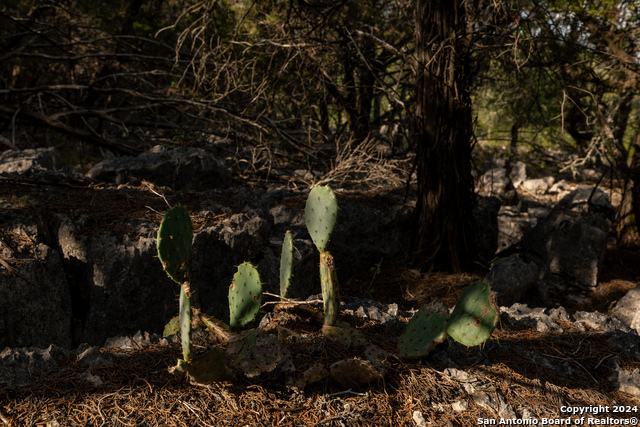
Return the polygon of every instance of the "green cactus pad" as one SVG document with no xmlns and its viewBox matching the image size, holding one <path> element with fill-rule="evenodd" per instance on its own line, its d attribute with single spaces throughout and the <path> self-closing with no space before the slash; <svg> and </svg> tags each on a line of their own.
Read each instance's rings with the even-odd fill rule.
<svg viewBox="0 0 640 427">
<path fill-rule="evenodd" d="M 171 335 L 173 335 L 179 332 L 180 331 L 180 327 L 179 316 L 175 316 L 166 324 L 163 333 L 163 337 L 167 337 Z"/>
<path fill-rule="evenodd" d="M 258 329 L 251 329 L 233 337 L 230 341 L 226 351 L 227 359 L 232 368 L 242 371 L 249 379 L 265 373 L 273 372 L 279 365 L 283 366 L 290 355 L 286 349 L 279 343 L 277 335 L 268 333 Z"/>
<path fill-rule="evenodd" d="M 191 342 L 192 317 L 191 304 L 191 300 L 189 293 L 188 282 L 185 282 L 181 287 L 181 291 L 179 301 L 179 317 L 181 340 L 183 352 L 183 358 L 187 363 L 193 358 L 193 352 Z"/>
<path fill-rule="evenodd" d="M 363 348 L 369 343 L 361 331 L 350 326 L 344 322 L 338 322 L 337 326 L 322 325 L 322 333 L 327 339 L 341 344 L 347 347 L 356 348 Z"/>
<path fill-rule="evenodd" d="M 184 266 L 190 256 L 193 236 L 193 226 L 187 209 L 181 205 L 177 205 L 166 212 L 162 220 L 157 237 L 157 246 L 158 256 L 163 266 L 163 268 L 172 279 L 178 283 L 184 282 Z"/>
<path fill-rule="evenodd" d="M 215 382 L 228 381 L 233 379 L 232 375 L 227 368 L 225 361 L 224 353 L 219 349 L 215 347 L 210 347 L 206 353 L 197 356 L 189 363 L 179 358 L 177 366 L 170 370 L 172 372 L 186 372 L 192 383 L 205 385 Z"/>
<path fill-rule="evenodd" d="M 333 258 L 329 252 L 325 251 L 320 253 L 320 270 L 321 286 L 324 305 L 324 324 L 330 326 L 335 325 L 339 316 L 340 306 L 340 299 L 339 288 L 335 266 Z"/>
<path fill-rule="evenodd" d="M 499 309 L 495 301 L 495 293 L 492 293 L 490 286 L 486 281 L 476 281 L 464 290 L 456 306 L 451 315 L 447 329 L 447 333 L 455 340 L 468 347 L 482 344 L 490 337 L 497 324 L 499 317 Z"/>
<path fill-rule="evenodd" d="M 283 298 L 287 297 L 292 275 L 293 255 L 293 241 L 291 231 L 286 231 L 282 248 L 280 267 L 280 294 Z"/>
<path fill-rule="evenodd" d="M 239 266 L 237 271 L 234 276 L 229 292 L 230 327 L 234 329 L 245 325 L 253 320 L 259 311 L 262 299 L 262 287 L 260 277 L 256 268 L 247 261 Z"/>
<path fill-rule="evenodd" d="M 214 318 L 208 316 L 198 311 L 194 314 L 196 314 L 201 322 L 220 342 L 224 343 L 228 342 L 232 335 L 229 330 L 229 326 L 222 322 Z"/>
<path fill-rule="evenodd" d="M 444 341 L 447 335 L 446 328 L 449 315 L 444 313 L 440 313 L 434 310 L 422 307 L 410 320 L 405 331 L 401 336 L 398 342 L 398 347 L 400 356 L 406 358 L 419 358 L 424 357 L 438 344 Z"/>
<path fill-rule="evenodd" d="M 314 243 L 320 252 L 324 252 L 325 248 L 328 243 L 336 222 L 338 207 L 337 200 L 333 191 L 329 186 L 314 186 L 311 190 L 306 204 L 305 213 L 305 219 L 308 230 L 312 238 Z"/>
</svg>

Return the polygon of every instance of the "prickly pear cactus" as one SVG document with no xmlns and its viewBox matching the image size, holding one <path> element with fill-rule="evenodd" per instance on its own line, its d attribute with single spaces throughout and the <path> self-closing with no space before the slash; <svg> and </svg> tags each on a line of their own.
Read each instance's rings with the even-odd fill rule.
<svg viewBox="0 0 640 427">
<path fill-rule="evenodd" d="M 190 293 L 188 282 L 185 282 L 181 287 L 181 291 L 179 301 L 179 319 L 184 362 L 189 362 L 193 356 L 193 351 L 191 343 L 192 315 Z"/>
<path fill-rule="evenodd" d="M 405 358 L 419 358 L 424 357 L 438 344 L 444 341 L 447 335 L 446 328 L 449 315 L 445 313 L 439 313 L 438 311 L 422 307 L 411 319 L 405 331 L 401 336 L 398 342 L 399 355 Z"/>
<path fill-rule="evenodd" d="M 215 347 L 210 347 L 206 353 L 197 356 L 189 363 L 179 358 L 177 365 L 169 371 L 171 372 L 186 372 L 192 383 L 207 385 L 215 382 L 231 380 L 234 378 L 226 366 L 224 354 L 221 350 Z"/>
<path fill-rule="evenodd" d="M 280 294 L 283 298 L 287 297 L 292 275 L 293 255 L 293 241 L 291 231 L 287 231 L 284 238 L 281 256 L 280 269 Z"/>
<path fill-rule="evenodd" d="M 185 280 L 184 275 L 184 266 L 191 252 L 193 233 L 193 226 L 187 209 L 183 206 L 177 205 L 167 211 L 162 220 L 157 237 L 157 246 L 158 256 L 162 264 L 163 268 L 172 279 L 178 283 L 182 283 Z"/>
<path fill-rule="evenodd" d="M 330 326 L 325 324 L 322 328 L 322 334 L 328 339 L 348 347 L 355 348 L 363 348 L 369 343 L 361 331 L 350 326 L 344 322 L 338 322 L 337 326 Z"/>
<path fill-rule="evenodd" d="M 239 266 L 237 271 L 234 276 L 229 291 L 230 327 L 234 329 L 245 325 L 253 320 L 257 314 L 261 305 L 262 295 L 262 287 L 260 277 L 256 268 L 247 261 Z"/>
<path fill-rule="evenodd" d="M 340 300 L 339 289 L 336 271 L 333 258 L 329 252 L 325 251 L 320 253 L 320 270 L 321 286 L 324 305 L 324 324 L 331 326 L 335 324 L 339 316 L 340 306 Z"/>
<path fill-rule="evenodd" d="M 171 335 L 173 335 L 179 332 L 180 331 L 180 327 L 179 316 L 175 316 L 166 324 L 164 329 L 163 332 L 163 337 L 167 337 Z"/>
<path fill-rule="evenodd" d="M 487 340 L 491 335 L 496 326 L 499 319 L 499 309 L 495 301 L 495 293 L 492 293 L 490 286 L 486 281 L 476 281 L 465 289 L 451 315 L 447 328 L 447 333 L 455 340 L 468 347 L 481 344 Z"/>
<path fill-rule="evenodd" d="M 320 252 L 324 252 L 336 222 L 338 207 L 337 200 L 333 191 L 329 186 L 314 186 L 311 190 L 307 200 L 305 211 L 305 219 L 308 230 L 312 238 L 314 243 Z"/>
<path fill-rule="evenodd" d="M 232 338 L 226 350 L 227 359 L 232 368 L 241 371 L 249 378 L 256 377 L 264 373 L 273 372 L 280 364 L 281 370 L 287 365 L 291 364 L 291 356 L 288 350 L 279 343 L 278 338 L 275 334 L 271 334 L 258 329 L 250 329 Z"/>
</svg>

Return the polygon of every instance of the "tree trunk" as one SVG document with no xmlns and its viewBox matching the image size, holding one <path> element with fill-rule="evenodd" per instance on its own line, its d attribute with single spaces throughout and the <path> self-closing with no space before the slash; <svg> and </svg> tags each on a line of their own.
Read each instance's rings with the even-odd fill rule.
<svg viewBox="0 0 640 427">
<path fill-rule="evenodd" d="M 469 268 L 473 260 L 472 208 L 474 203 L 473 180 L 471 173 L 471 150 L 472 122 L 468 65 L 469 55 L 469 40 L 466 33 L 466 16 L 463 0 L 416 0 L 416 53 L 418 61 L 417 88 L 418 109 L 416 116 L 415 131 L 418 172 L 418 216 L 415 261 L 424 270 L 438 270 L 461 272 Z"/>
</svg>

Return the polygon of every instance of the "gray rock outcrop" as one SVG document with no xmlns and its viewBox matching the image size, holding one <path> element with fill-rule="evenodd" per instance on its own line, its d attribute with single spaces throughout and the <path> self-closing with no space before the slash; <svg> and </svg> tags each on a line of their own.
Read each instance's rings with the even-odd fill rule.
<svg viewBox="0 0 640 427">
<path fill-rule="evenodd" d="M 598 275 L 602 268 L 607 242 L 611 228 L 611 211 L 599 204 L 582 202 L 579 194 L 574 192 L 558 203 L 547 217 L 536 225 L 525 237 L 522 244 L 524 253 L 540 265 L 544 272 L 545 279 L 554 275 L 580 288 L 587 289 L 593 289 L 597 285 Z"/>
<path fill-rule="evenodd" d="M 0 174 L 10 174 L 14 173 L 21 174 L 32 174 L 39 170 L 53 170 L 62 167 L 60 153 L 53 147 L 46 148 L 19 150 L 8 150 L 0 153 Z"/>
<path fill-rule="evenodd" d="M 28 252 L 29 258 L 18 258 L 16 267 L 0 276 L 0 348 L 5 346 L 22 347 L 47 347 L 51 344 L 69 348 L 72 343 L 71 329 L 72 321 L 71 295 L 62 267 L 62 262 L 58 253 L 44 244 L 39 244 L 32 252 Z"/>
<path fill-rule="evenodd" d="M 498 197 L 504 205 L 513 205 L 517 204 L 519 199 L 515 188 L 507 173 L 506 169 L 502 168 L 495 168 L 489 170 L 484 174 L 480 178 L 477 185 L 477 190 L 478 194 L 484 197 Z"/>
<path fill-rule="evenodd" d="M 231 175 L 227 168 L 216 157 L 202 149 L 187 147 L 171 149 L 156 145 L 152 150 L 144 152 L 137 156 L 110 157 L 97 164 L 89 171 L 88 176 L 96 180 L 120 184 L 129 182 L 133 179 L 149 181 L 157 185 L 178 189 L 203 190 L 228 186 L 231 182 Z"/>
<path fill-rule="evenodd" d="M 635 331 L 640 335 L 640 286 L 637 286 L 633 289 L 632 289 L 612 307 L 610 314 Z"/>
</svg>

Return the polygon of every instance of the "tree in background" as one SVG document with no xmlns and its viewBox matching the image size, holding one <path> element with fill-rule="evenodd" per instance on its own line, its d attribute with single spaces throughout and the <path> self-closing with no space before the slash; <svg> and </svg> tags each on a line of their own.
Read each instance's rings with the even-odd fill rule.
<svg viewBox="0 0 640 427">
<path fill-rule="evenodd" d="M 457 273 L 465 270 L 472 264 L 474 250 L 472 237 L 473 181 L 471 173 L 472 110 L 470 94 L 470 38 L 467 33 L 466 10 L 462 1 L 436 0 L 417 0 L 416 7 L 417 109 L 414 134 L 417 150 L 418 196 L 418 217 L 416 251 L 416 260 L 424 269 L 450 270 Z"/>
</svg>

